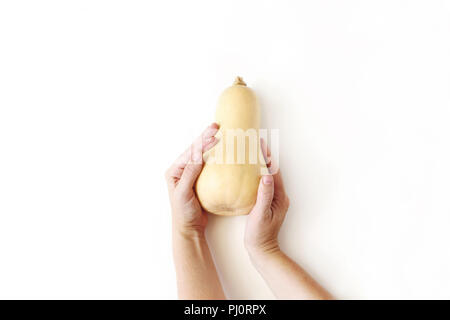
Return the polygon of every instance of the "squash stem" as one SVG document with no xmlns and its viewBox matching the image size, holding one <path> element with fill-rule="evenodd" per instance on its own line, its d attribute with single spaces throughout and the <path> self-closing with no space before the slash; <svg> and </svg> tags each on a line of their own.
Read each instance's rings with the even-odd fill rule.
<svg viewBox="0 0 450 320">
<path fill-rule="evenodd" d="M 234 85 L 239 85 L 246 86 L 246 84 L 243 79 L 242 77 L 238 76 L 237 76 L 233 84 Z"/>
</svg>

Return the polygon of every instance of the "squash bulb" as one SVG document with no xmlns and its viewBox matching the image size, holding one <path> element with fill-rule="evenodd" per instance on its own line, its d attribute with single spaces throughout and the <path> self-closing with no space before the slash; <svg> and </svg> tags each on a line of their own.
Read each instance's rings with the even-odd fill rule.
<svg viewBox="0 0 450 320">
<path fill-rule="evenodd" d="M 260 148 L 259 132 L 260 124 L 260 108 L 257 98 L 252 90 L 248 88 L 242 78 L 237 77 L 233 85 L 225 90 L 220 96 L 216 111 L 216 122 L 221 126 L 216 136 L 219 140 L 217 145 L 204 154 L 205 165 L 197 180 L 195 187 L 196 193 L 203 208 L 208 212 L 219 215 L 244 215 L 250 212 L 256 201 L 258 187 L 262 173 L 267 172 Z"/>
</svg>

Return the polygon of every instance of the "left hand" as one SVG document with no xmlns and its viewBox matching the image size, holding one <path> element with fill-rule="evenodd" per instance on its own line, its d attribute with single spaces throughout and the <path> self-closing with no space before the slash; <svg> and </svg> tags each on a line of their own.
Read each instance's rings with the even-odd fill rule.
<svg viewBox="0 0 450 320">
<path fill-rule="evenodd" d="M 204 131 L 193 143 L 174 163 L 166 172 L 166 178 L 172 210 L 172 219 L 174 232 L 178 232 L 186 236 L 204 235 L 204 231 L 207 223 L 207 213 L 202 209 L 193 189 L 195 182 L 199 175 L 203 167 L 203 153 L 212 148 L 218 141 L 214 136 L 217 132 L 219 127 L 215 122 L 207 128 Z"/>
<path fill-rule="evenodd" d="M 279 250 L 278 239 L 278 234 L 284 220 L 287 211 L 289 207 L 289 199 L 286 193 L 281 173 L 276 163 L 271 162 L 271 153 L 264 140 L 261 140 L 261 145 L 264 157 L 268 168 L 271 174 L 262 176 L 260 182 L 258 190 L 256 203 L 248 216 L 245 233 L 245 245 L 251 256 L 254 254 L 263 254 L 273 252 Z"/>
</svg>

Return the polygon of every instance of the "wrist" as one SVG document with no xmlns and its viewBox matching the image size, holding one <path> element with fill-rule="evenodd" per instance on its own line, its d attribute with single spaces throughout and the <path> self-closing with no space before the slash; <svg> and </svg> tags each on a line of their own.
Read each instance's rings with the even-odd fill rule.
<svg viewBox="0 0 450 320">
<path fill-rule="evenodd" d="M 264 243 L 258 244 L 250 244 L 246 243 L 245 246 L 249 255 L 252 260 L 259 260 L 267 258 L 269 256 L 276 254 L 281 251 L 277 240 L 271 240 L 273 241 L 268 241 Z"/>
<path fill-rule="evenodd" d="M 203 228 L 192 227 L 180 226 L 174 225 L 172 229 L 173 236 L 178 238 L 191 239 L 205 239 L 205 229 Z"/>
</svg>

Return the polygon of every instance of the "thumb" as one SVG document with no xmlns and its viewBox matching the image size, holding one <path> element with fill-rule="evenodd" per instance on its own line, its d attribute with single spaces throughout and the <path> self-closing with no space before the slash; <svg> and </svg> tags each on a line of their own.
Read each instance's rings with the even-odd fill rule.
<svg viewBox="0 0 450 320">
<path fill-rule="evenodd" d="M 270 209 L 274 193 L 274 181 L 272 175 L 263 175 L 260 181 L 258 190 L 257 199 L 254 208 L 252 209 L 252 213 L 254 212 L 259 215 L 264 214 Z"/>
<path fill-rule="evenodd" d="M 183 191 L 188 191 L 193 188 L 193 186 L 202 169 L 203 165 L 203 156 L 201 147 L 193 146 L 191 153 L 191 158 L 189 162 L 185 166 L 179 182 L 178 187 Z"/>
</svg>

